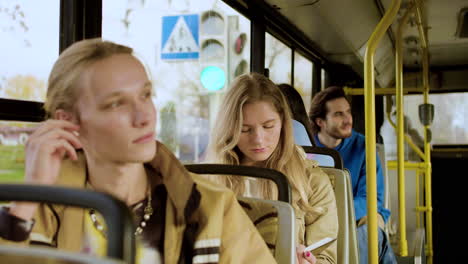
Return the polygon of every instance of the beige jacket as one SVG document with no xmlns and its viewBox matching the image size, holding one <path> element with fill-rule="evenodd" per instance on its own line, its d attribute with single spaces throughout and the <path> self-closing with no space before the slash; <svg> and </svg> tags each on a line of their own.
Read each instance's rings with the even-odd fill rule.
<svg viewBox="0 0 468 264">
<path fill-rule="evenodd" d="M 320 240 L 326 237 L 337 238 L 338 236 L 338 217 L 335 197 L 333 188 L 328 175 L 318 167 L 318 163 L 316 161 L 308 160 L 307 174 L 312 175 L 311 188 L 312 186 L 312 192 L 309 196 L 309 205 L 313 207 L 314 214 L 306 215 L 301 211 L 295 209 L 296 219 L 296 225 L 298 237 L 298 243 L 303 244 L 307 246 Z M 315 256 L 318 258 L 317 264 L 328 263 L 336 263 L 337 255 L 337 242 L 335 241 Z M 293 197 L 295 194 L 293 191 Z"/>
<path fill-rule="evenodd" d="M 326 237 L 338 238 L 338 219 L 336 203 L 334 192 L 331 182 L 333 182 L 325 172 L 319 168 L 317 161 L 307 160 L 307 173 L 312 176 L 311 185 L 312 191 L 309 195 L 309 205 L 312 206 L 313 212 L 307 215 L 302 211 L 294 208 L 296 220 L 295 224 L 297 244 L 310 245 Z M 251 203 L 241 202 L 244 209 L 255 224 L 260 233 L 273 253 L 277 235 L 277 216 L 273 208 L 261 208 L 257 205 Z M 317 259 L 317 264 L 336 263 L 337 253 L 337 242 L 335 241 L 321 251 L 315 252 Z M 256 181 L 249 180 L 247 194 L 261 199 L 261 195 L 255 188 Z M 292 195 L 293 201 L 298 199 L 297 193 L 293 191 Z"/>
<path fill-rule="evenodd" d="M 195 238 L 193 259 L 195 263 L 276 263 L 263 240 L 248 217 L 238 203 L 233 193 L 225 188 L 188 173 L 183 166 L 164 145 L 158 142 L 156 158 L 149 163 L 161 176 L 168 193 L 166 207 L 166 223 L 164 237 L 164 263 L 178 263 L 182 245 L 184 229 L 188 221 L 197 222 L 199 227 Z M 54 213 L 48 206 L 44 205 L 40 207 L 35 217 L 36 223 L 30 236 L 30 240 L 22 242 L 23 244 L 33 241 L 51 245 L 60 249 L 76 252 L 80 250 L 82 245 L 84 218 L 84 210 L 61 206 L 52 206 L 60 221 L 60 229 Z M 57 185 L 76 187 L 85 187 L 86 181 L 86 161 L 84 155 L 80 155 L 79 161 L 75 162 L 67 160 L 63 162 L 61 171 Z M 195 192 L 200 197 L 199 204 L 193 200 Z M 184 217 L 187 212 L 192 212 L 189 220 Z M 0 244 L 14 243 L 0 239 Z"/>
</svg>

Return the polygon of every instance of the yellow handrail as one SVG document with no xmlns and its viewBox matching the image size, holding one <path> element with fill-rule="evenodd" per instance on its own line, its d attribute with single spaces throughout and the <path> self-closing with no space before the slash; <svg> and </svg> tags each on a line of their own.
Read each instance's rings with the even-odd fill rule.
<svg viewBox="0 0 468 264">
<path fill-rule="evenodd" d="M 414 0 L 416 7 L 416 16 L 419 34 L 421 47 L 422 49 L 426 49 L 428 45 L 427 44 L 426 32 L 425 32 L 423 27 L 422 26 L 422 20 L 421 5 L 421 1 L 419 0 Z M 428 74 L 425 76 L 429 76 Z"/>
<path fill-rule="evenodd" d="M 405 184 L 405 174 L 404 165 L 405 161 L 404 152 L 404 109 L 403 86 L 403 63 L 402 40 L 402 36 L 403 30 L 407 23 L 409 16 L 413 11 L 414 5 L 407 9 L 398 26 L 395 44 L 395 74 L 396 94 L 397 116 L 397 156 L 398 188 L 399 220 L 399 230 L 400 234 L 399 239 L 399 248 L 401 256 L 408 256 L 408 248 L 406 232 L 406 207 Z"/>
<path fill-rule="evenodd" d="M 366 92 L 364 88 L 353 88 L 345 86 L 346 87 L 343 87 L 344 92 L 349 95 L 362 95 Z M 394 95 L 396 91 L 394 87 L 389 87 L 385 88 L 376 88 L 375 90 L 375 94 L 380 95 Z M 425 89 L 416 87 L 412 87 L 410 88 L 405 88 L 403 92 L 406 94 L 411 93 L 423 93 Z"/>
<path fill-rule="evenodd" d="M 427 207 L 426 216 L 426 233 L 428 249 L 427 255 L 428 257 L 428 263 L 432 264 L 433 251 L 432 222 L 432 200 L 431 173 L 432 173 L 430 156 L 431 158 L 431 149 L 428 132 L 429 132 L 430 126 L 424 126 L 424 150 L 426 157 L 425 188 L 425 207 Z M 423 54 L 423 72 L 428 72 L 428 57 L 427 50 L 425 47 Z M 429 87 L 427 77 L 428 79 L 428 74 L 423 75 L 423 79 L 426 79 L 426 86 L 424 94 L 424 103 L 427 104 L 428 102 Z"/>
<path fill-rule="evenodd" d="M 431 174 L 432 172 L 430 156 L 431 156 L 431 149 L 429 139 L 429 126 L 424 126 L 424 148 L 426 168 L 425 175 L 425 197 L 426 219 L 426 229 L 427 249 L 428 263 L 432 264 L 433 258 L 432 214 L 432 193 Z M 415 0 L 416 8 L 416 16 L 418 29 L 419 33 L 422 52 L 422 61 L 423 71 L 422 75 L 424 92 L 424 102 L 426 105 L 429 101 L 429 63 L 427 47 L 428 48 L 427 42 L 426 33 L 423 27 L 422 20 L 421 3 L 419 0 Z"/>
<path fill-rule="evenodd" d="M 417 208 L 421 207 L 420 206 L 420 186 L 419 177 L 420 175 L 419 170 L 416 170 L 415 178 L 416 184 L 416 197 L 415 201 L 416 205 L 416 227 L 418 230 L 420 227 L 421 217 L 421 213 Z"/>
<path fill-rule="evenodd" d="M 423 172 L 425 172 L 426 168 L 426 163 L 424 162 L 405 162 L 404 164 L 405 168 L 415 170 L 419 170 Z M 397 162 L 393 160 L 389 160 L 388 162 L 387 160 L 387 167 L 390 169 L 396 169 L 397 167 Z"/>
<path fill-rule="evenodd" d="M 367 192 L 368 237 L 368 263 L 374 264 L 378 264 L 378 242 L 377 209 L 376 153 L 375 111 L 375 93 L 374 64 L 373 57 L 378 44 L 395 17 L 401 4 L 401 0 L 392 0 L 390 7 L 386 11 L 382 19 L 379 23 L 367 42 L 367 46 L 365 54 L 364 73 L 365 100 L 366 156 L 366 170 Z"/>
<path fill-rule="evenodd" d="M 413 141 L 409 136 L 409 135 L 405 133 L 404 137 L 406 142 L 408 143 L 411 148 L 415 151 L 422 160 L 425 161 L 425 155 L 422 151 Z M 393 128 L 396 130 L 396 125 L 391 118 L 390 113 L 388 110 L 386 113 L 387 119 Z"/>
</svg>

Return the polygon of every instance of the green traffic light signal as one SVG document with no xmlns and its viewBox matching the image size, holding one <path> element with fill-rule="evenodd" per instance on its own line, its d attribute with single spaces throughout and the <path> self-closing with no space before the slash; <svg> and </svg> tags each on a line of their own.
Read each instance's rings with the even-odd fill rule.
<svg viewBox="0 0 468 264">
<path fill-rule="evenodd" d="M 204 87 L 210 91 L 215 91 L 219 90 L 224 87 L 224 86 L 226 82 L 226 75 L 224 71 L 220 68 L 215 66 L 208 66 L 203 69 L 200 76 L 201 82 L 203 86 Z"/>
</svg>

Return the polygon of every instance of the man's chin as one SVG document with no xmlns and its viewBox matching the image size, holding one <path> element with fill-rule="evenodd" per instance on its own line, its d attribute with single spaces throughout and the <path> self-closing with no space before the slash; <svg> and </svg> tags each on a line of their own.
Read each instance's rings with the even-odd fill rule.
<svg viewBox="0 0 468 264">
<path fill-rule="evenodd" d="M 351 137 L 352 133 L 352 131 L 350 131 L 348 132 L 340 133 L 340 135 L 342 139 Z"/>
</svg>

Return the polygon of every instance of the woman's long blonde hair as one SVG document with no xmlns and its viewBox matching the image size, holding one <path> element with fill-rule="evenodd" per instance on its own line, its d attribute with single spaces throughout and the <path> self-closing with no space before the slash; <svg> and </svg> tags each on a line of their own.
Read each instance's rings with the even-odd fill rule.
<svg viewBox="0 0 468 264">
<path fill-rule="evenodd" d="M 312 209 L 307 202 L 312 191 L 310 185 L 311 178 L 307 170 L 305 154 L 299 147 L 295 145 L 292 127 L 292 117 L 286 100 L 279 88 L 268 78 L 258 73 L 252 73 L 239 76 L 233 82 L 222 102 L 222 109 L 218 114 L 210 139 L 207 156 L 207 161 L 225 164 L 239 165 L 243 155 L 237 146 L 240 137 L 243 120 L 243 106 L 248 103 L 252 103 L 261 101 L 271 103 L 280 116 L 282 125 L 280 139 L 276 148 L 271 155 L 264 163 L 263 167 L 274 169 L 286 175 L 292 187 L 293 193 L 293 207 L 307 213 Z M 236 194 L 241 195 L 245 192 L 245 181 L 243 177 L 228 176 L 224 177 L 211 178 L 231 188 Z M 271 181 L 261 180 L 258 187 L 263 197 L 267 199 L 275 199 L 277 189 Z"/>
</svg>

